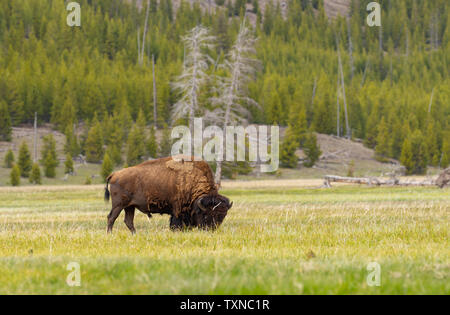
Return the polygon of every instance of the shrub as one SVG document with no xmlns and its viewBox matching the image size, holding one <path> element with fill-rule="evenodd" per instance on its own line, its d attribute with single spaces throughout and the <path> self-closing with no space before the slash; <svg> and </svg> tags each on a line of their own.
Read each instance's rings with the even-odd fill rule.
<svg viewBox="0 0 450 315">
<path fill-rule="evenodd" d="M 14 164 L 15 159 L 13 151 L 10 149 L 5 156 L 4 161 L 4 166 L 7 168 L 12 168 Z"/>
<path fill-rule="evenodd" d="M 18 166 L 20 170 L 21 176 L 26 178 L 28 177 L 32 167 L 32 164 L 31 155 L 29 151 L 27 143 L 23 141 L 19 150 L 18 162 Z"/>
<path fill-rule="evenodd" d="M 73 174 L 74 172 L 74 165 L 73 160 L 71 154 L 68 153 L 66 156 L 65 167 L 65 174 Z"/>
<path fill-rule="evenodd" d="M 34 163 L 32 167 L 31 172 L 29 179 L 29 182 L 33 184 L 41 185 L 42 184 L 41 177 L 41 173 L 39 165 L 36 163 Z"/>
<path fill-rule="evenodd" d="M 12 186 L 19 186 L 20 184 L 20 179 L 21 175 L 19 166 L 17 165 L 18 164 L 14 165 L 10 174 L 10 181 Z"/>
<path fill-rule="evenodd" d="M 106 182 L 106 178 L 113 172 L 113 163 L 108 154 L 109 153 L 106 153 L 103 159 L 102 167 L 101 171 L 101 175 L 104 182 Z"/>
<path fill-rule="evenodd" d="M 304 146 L 304 152 L 307 157 L 307 161 L 304 165 L 307 167 L 311 167 L 315 165 L 319 158 L 322 153 L 317 142 L 317 138 L 315 134 L 311 132 L 306 137 L 306 138 Z"/>
</svg>

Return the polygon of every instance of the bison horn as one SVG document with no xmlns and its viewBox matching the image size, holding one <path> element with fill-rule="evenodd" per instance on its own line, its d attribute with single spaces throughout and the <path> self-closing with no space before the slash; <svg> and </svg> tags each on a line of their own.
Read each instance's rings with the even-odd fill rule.
<svg viewBox="0 0 450 315">
<path fill-rule="evenodd" d="M 229 208 L 231 208 L 233 204 L 233 200 L 229 205 Z"/>
<path fill-rule="evenodd" d="M 219 202 L 218 204 L 214 206 L 212 210 L 214 211 L 222 202 Z"/>
<path fill-rule="evenodd" d="M 202 197 L 197 200 L 197 205 L 201 210 L 206 212 L 208 210 L 202 205 L 202 201 L 204 197 Z"/>
</svg>

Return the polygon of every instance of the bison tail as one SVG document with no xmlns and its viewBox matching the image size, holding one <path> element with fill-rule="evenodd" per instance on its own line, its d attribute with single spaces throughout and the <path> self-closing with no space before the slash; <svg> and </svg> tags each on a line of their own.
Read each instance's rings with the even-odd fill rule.
<svg viewBox="0 0 450 315">
<path fill-rule="evenodd" d="M 110 196 L 110 192 L 108 188 L 109 182 L 112 176 L 110 174 L 106 180 L 105 192 L 104 197 L 105 202 L 109 202 Z"/>
</svg>

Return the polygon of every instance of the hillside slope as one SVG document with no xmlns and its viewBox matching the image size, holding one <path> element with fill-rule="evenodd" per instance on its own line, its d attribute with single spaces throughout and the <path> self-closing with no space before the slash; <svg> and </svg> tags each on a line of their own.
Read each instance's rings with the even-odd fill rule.
<svg viewBox="0 0 450 315">
<path fill-rule="evenodd" d="M 324 6 L 325 12 L 329 18 L 334 18 L 338 16 L 338 15 L 342 16 L 346 16 L 349 14 L 350 6 L 350 0 L 324 0 Z"/>
<path fill-rule="evenodd" d="M 347 175 L 350 162 L 354 162 L 354 170 L 356 176 L 378 176 L 395 171 L 399 169 L 399 165 L 395 163 L 385 164 L 377 162 L 374 158 L 374 154 L 373 150 L 364 147 L 362 143 L 323 134 L 317 134 L 318 142 L 322 152 L 321 160 L 311 169 L 306 168 L 299 166 L 296 170 L 284 169 L 278 174 L 279 178 L 320 178 L 325 174 Z M 53 179 L 45 179 L 43 184 L 83 184 L 87 177 L 91 177 L 94 183 L 100 184 L 101 180 L 98 175 L 100 171 L 100 165 L 96 164 L 79 164 L 75 161 L 75 176 L 66 177 L 64 174 L 64 164 L 65 156 L 64 151 L 65 135 L 51 129 L 51 125 L 46 125 L 38 128 L 38 159 L 40 159 L 40 150 L 42 149 L 43 137 L 48 134 L 52 133 L 56 141 L 57 149 L 57 153 L 60 160 L 60 165 L 57 171 L 57 178 Z M 20 145 L 24 140 L 32 153 L 33 147 L 34 136 L 33 129 L 29 126 L 13 127 L 13 142 L 0 142 L 0 186 L 8 185 L 9 179 L 9 174 L 10 170 L 3 167 L 4 156 L 9 149 L 12 149 L 17 160 Z M 270 178 L 275 179 L 275 175 L 261 174 L 255 174 L 248 176 L 239 176 L 238 178 L 248 179 L 252 178 L 256 175 L 260 178 Z M 298 149 L 297 154 L 301 160 L 304 156 L 302 150 Z M 28 184 L 27 180 L 23 179 L 22 184 Z"/>
</svg>

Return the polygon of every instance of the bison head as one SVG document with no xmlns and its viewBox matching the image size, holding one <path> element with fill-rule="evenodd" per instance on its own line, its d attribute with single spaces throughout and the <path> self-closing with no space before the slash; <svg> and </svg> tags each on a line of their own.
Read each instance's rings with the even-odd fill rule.
<svg viewBox="0 0 450 315">
<path fill-rule="evenodd" d="M 193 206 L 192 224 L 196 226 L 202 228 L 210 229 L 214 229 L 218 227 L 223 221 L 228 211 L 232 206 L 232 202 L 230 203 L 229 199 L 225 197 L 218 194 L 213 195 L 209 195 L 203 196 L 197 199 Z"/>
</svg>

